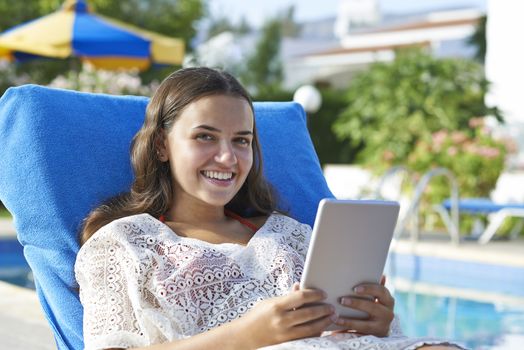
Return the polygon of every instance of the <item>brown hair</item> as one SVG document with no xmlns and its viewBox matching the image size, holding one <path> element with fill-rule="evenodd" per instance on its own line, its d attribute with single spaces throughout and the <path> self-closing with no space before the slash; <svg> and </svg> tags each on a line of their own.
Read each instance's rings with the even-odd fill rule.
<svg viewBox="0 0 524 350">
<path fill-rule="evenodd" d="M 159 161 L 156 152 L 156 145 L 162 130 L 169 131 L 180 114 L 189 104 L 205 96 L 214 95 L 228 95 L 242 98 L 249 102 L 253 111 L 253 106 L 249 94 L 235 78 L 226 72 L 201 67 L 182 69 L 174 72 L 163 81 L 147 106 L 144 124 L 134 137 L 131 144 L 131 162 L 135 177 L 129 192 L 115 196 L 91 212 L 84 221 L 80 238 L 81 244 L 85 243 L 99 228 L 116 219 L 134 214 L 147 213 L 157 218 L 166 212 L 172 203 L 173 193 L 172 179 L 169 163 Z M 255 125 L 254 127 L 252 147 L 254 160 L 245 182 L 239 191 L 226 207 L 243 215 L 269 215 L 276 208 L 274 193 L 271 187 L 264 179 L 263 174 L 261 153 Z"/>
</svg>

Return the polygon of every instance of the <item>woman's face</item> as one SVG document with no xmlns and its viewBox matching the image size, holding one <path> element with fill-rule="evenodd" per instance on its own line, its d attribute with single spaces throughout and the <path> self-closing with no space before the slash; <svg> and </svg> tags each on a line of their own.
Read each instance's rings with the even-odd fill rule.
<svg viewBox="0 0 524 350">
<path fill-rule="evenodd" d="M 173 178 L 175 203 L 203 203 L 214 206 L 223 206 L 229 202 L 241 188 L 251 168 L 253 161 L 252 141 L 253 137 L 253 114 L 249 104 L 245 99 L 226 95 L 212 95 L 198 99 L 187 106 L 181 113 L 169 132 L 164 135 L 163 151 L 168 157 Z"/>
</svg>

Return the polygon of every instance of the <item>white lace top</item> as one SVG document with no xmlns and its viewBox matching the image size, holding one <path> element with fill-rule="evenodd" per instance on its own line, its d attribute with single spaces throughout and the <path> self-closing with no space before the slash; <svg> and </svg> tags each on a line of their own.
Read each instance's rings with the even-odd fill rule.
<svg viewBox="0 0 524 350">
<path fill-rule="evenodd" d="M 260 300 L 288 293 L 294 282 L 300 280 L 311 231 L 310 227 L 280 214 L 273 214 L 255 234 L 246 246 L 230 243 L 214 244 L 196 239 L 178 236 L 166 225 L 146 213 L 116 220 L 97 231 L 80 249 L 75 266 L 75 274 L 80 287 L 80 298 L 84 308 L 84 335 L 85 349 L 129 348 L 149 345 L 192 336 L 242 316 Z M 410 339 L 402 336 L 397 328 L 393 327 L 391 336 L 386 338 L 367 336 L 358 337 L 351 334 L 334 335 L 290 342 L 270 347 L 281 349 L 327 348 L 346 349 L 405 349 L 435 342 L 430 340 Z"/>
</svg>

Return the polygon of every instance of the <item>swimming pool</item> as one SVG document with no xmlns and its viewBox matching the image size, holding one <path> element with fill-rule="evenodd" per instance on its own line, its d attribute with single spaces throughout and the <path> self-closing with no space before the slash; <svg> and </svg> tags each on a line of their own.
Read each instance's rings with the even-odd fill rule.
<svg viewBox="0 0 524 350">
<path fill-rule="evenodd" d="M 16 285 L 28 288 L 35 289 L 35 286 L 32 273 L 23 255 L 23 248 L 17 240 L 13 239 L 0 239 L 0 280 Z"/>
<path fill-rule="evenodd" d="M 395 275 L 391 276 L 392 272 L 390 262 L 387 268 L 390 288 L 394 293 L 396 301 L 396 312 L 400 319 L 403 331 L 410 336 L 432 336 L 456 340 L 473 349 L 484 350 L 509 350 L 524 349 L 524 285 L 516 283 L 524 275 L 523 271 L 492 266 L 488 267 L 461 263 L 460 269 L 447 262 L 415 259 L 408 257 L 397 256 L 395 260 Z M 0 244 L 0 279 L 10 283 L 34 289 L 34 282 L 29 268 L 23 257 L 22 249 L 18 241 L 1 239 Z M 496 285 L 507 279 L 510 275 L 514 273 L 511 286 Z M 440 268 L 436 278 L 428 265 L 437 263 Z M 478 272 L 480 267 L 483 273 L 473 273 L 482 277 L 470 277 L 471 272 Z M 486 278 L 490 278 L 492 282 L 486 286 Z M 468 280 L 464 283 L 465 273 Z M 445 281 L 442 276 L 448 276 Z"/>
<path fill-rule="evenodd" d="M 510 350 L 509 344 L 518 342 L 520 346 L 510 348 L 513 350 L 524 348 L 524 299 L 522 305 L 507 305 L 495 302 L 496 303 L 473 301 L 451 296 L 439 296 L 423 294 L 416 292 L 405 292 L 395 291 L 396 312 L 399 316 L 404 333 L 411 336 L 434 336 L 459 341 L 472 349 L 503 349 Z"/>
</svg>

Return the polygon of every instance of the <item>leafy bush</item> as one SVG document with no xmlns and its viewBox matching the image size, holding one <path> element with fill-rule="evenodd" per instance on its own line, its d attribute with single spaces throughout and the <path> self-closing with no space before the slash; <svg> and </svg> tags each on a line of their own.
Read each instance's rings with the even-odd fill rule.
<svg viewBox="0 0 524 350">
<path fill-rule="evenodd" d="M 484 76 L 483 67 L 474 61 L 461 59 L 443 59 L 435 58 L 421 49 L 409 49 L 398 52 L 395 60 L 390 63 L 377 63 L 355 77 L 347 91 L 348 106 L 339 116 L 334 126 L 335 133 L 342 139 L 349 139 L 355 146 L 360 145 L 363 149 L 358 155 L 357 160 L 380 172 L 394 165 L 403 164 L 415 147 L 419 140 L 430 138 L 432 134 L 440 130 L 457 131 L 469 130 L 468 121 L 475 116 L 495 115 L 500 121 L 501 118 L 496 108 L 488 108 L 484 103 L 484 96 L 488 87 L 488 83 Z"/>
<path fill-rule="evenodd" d="M 318 87 L 322 97 L 322 103 L 320 108 L 316 113 L 307 113 L 307 123 L 310 135 L 317 154 L 322 165 L 329 163 L 332 164 L 346 164 L 354 162 L 354 158 L 358 152 L 358 148 L 355 148 L 349 140 L 339 140 L 336 136 L 332 126 L 338 116 L 347 105 L 346 97 L 340 91 L 325 87 Z M 293 92 L 279 89 L 270 90 L 266 89 L 258 92 L 253 98 L 256 101 L 293 101 Z"/>
<path fill-rule="evenodd" d="M 470 132 L 439 130 L 430 136 L 419 140 L 407 160 L 407 167 L 414 173 L 416 177 L 420 177 L 431 168 L 444 167 L 450 170 L 456 175 L 461 197 L 487 197 L 494 188 L 498 178 L 504 168 L 507 147 L 504 142 L 493 139 L 486 130 L 479 119 L 472 119 L 472 125 L 476 127 Z M 438 203 L 449 196 L 450 192 L 448 182 L 435 178 L 428 190 L 431 203 Z"/>
<path fill-rule="evenodd" d="M 347 164 L 354 163 L 355 158 L 359 151 L 359 145 L 355 146 L 348 138 L 342 140 L 337 138 L 335 133 L 333 127 L 338 115 L 347 107 L 347 98 L 343 92 L 327 87 L 319 87 L 322 98 L 322 103 L 320 109 L 316 112 L 308 115 L 308 128 L 320 161 L 322 165 L 327 164 Z"/>
<path fill-rule="evenodd" d="M 8 62 L 0 60 L 0 97 L 10 86 L 17 86 L 25 84 L 31 80 L 27 74 L 17 74 L 14 66 Z"/>
</svg>

